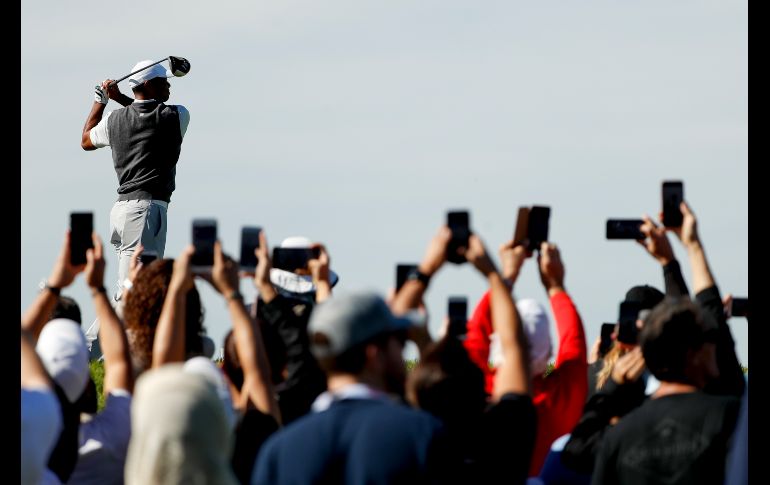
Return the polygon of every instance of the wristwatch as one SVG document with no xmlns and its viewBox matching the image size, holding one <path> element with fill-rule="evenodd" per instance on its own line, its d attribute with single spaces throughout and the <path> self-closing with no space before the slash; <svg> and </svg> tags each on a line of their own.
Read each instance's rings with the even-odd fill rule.
<svg viewBox="0 0 770 485">
<path fill-rule="evenodd" d="M 54 295 L 59 296 L 61 292 L 61 288 L 49 285 L 47 279 L 42 279 L 38 286 L 40 294 L 41 293 L 47 290 L 54 294 Z"/>
<path fill-rule="evenodd" d="M 423 273 L 416 268 L 413 269 L 407 274 L 406 281 L 412 281 L 414 280 L 422 282 L 427 288 L 431 278 L 432 277 L 424 273 Z"/>
</svg>

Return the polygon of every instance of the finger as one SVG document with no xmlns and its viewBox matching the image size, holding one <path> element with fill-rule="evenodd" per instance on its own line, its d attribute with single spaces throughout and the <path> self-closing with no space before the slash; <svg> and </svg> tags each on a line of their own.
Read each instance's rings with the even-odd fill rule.
<svg viewBox="0 0 770 485">
<path fill-rule="evenodd" d="M 71 230 L 67 230 L 65 234 L 64 242 L 61 255 L 65 258 L 65 261 L 70 262 L 71 242 Z"/>
<path fill-rule="evenodd" d="M 685 215 L 690 215 L 690 216 L 694 215 L 688 205 L 684 200 L 680 204 L 680 211 Z"/>
<path fill-rule="evenodd" d="M 92 240 L 94 248 L 94 257 L 99 260 L 103 259 L 103 246 L 101 241 L 97 233 L 93 231 L 92 236 Z"/>
<path fill-rule="evenodd" d="M 222 249 L 221 244 L 219 240 L 216 240 L 214 246 L 214 266 L 223 266 L 225 263 L 225 258 Z"/>
</svg>

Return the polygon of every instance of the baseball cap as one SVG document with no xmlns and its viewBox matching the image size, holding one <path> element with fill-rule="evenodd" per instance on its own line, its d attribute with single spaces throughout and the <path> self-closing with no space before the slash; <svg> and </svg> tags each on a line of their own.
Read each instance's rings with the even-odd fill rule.
<svg viewBox="0 0 770 485">
<path fill-rule="evenodd" d="M 69 319 L 60 318 L 49 321 L 43 328 L 38 339 L 36 350 L 47 372 L 56 384 L 61 387 L 69 401 L 74 404 L 84 391 L 90 377 L 89 366 L 89 354 L 85 338 L 79 324 Z"/>
<path fill-rule="evenodd" d="M 311 315 L 308 326 L 308 333 L 311 337 L 311 349 L 314 355 L 318 358 L 338 356 L 357 345 L 365 342 L 381 334 L 404 330 L 413 325 L 413 320 L 403 317 L 397 317 L 392 313 L 383 299 L 374 292 L 355 292 L 332 297 L 315 307 Z M 324 338 L 313 338 L 320 335 Z"/>
<path fill-rule="evenodd" d="M 155 64 L 155 65 L 132 75 L 128 78 L 129 85 L 132 89 L 146 81 L 159 77 L 169 78 L 174 77 L 173 73 L 160 64 Z M 143 60 L 134 65 L 130 72 L 136 71 L 154 63 L 157 61 L 147 60 Z"/>
<path fill-rule="evenodd" d="M 625 295 L 625 302 L 637 303 L 640 310 L 649 309 L 653 308 L 664 299 L 665 295 L 655 288 L 648 285 L 633 286 Z"/>
<path fill-rule="evenodd" d="M 270 275 L 271 283 L 284 293 L 288 293 L 290 296 L 307 294 L 316 291 L 315 286 L 310 275 L 299 275 L 292 272 L 276 268 L 271 268 Z M 279 246 L 282 248 L 310 248 L 313 244 L 311 240 L 306 237 L 300 236 L 293 236 L 284 239 Z M 329 282 L 332 288 L 338 283 L 339 277 L 333 270 L 329 269 Z"/>
</svg>

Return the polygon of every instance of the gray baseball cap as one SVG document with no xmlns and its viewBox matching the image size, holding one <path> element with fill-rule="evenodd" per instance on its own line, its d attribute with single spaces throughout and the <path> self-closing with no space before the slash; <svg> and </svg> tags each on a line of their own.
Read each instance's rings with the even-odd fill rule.
<svg viewBox="0 0 770 485">
<path fill-rule="evenodd" d="M 392 313 L 383 299 L 374 292 L 359 292 L 339 295 L 331 298 L 314 308 L 308 326 L 308 332 L 310 336 L 312 353 L 318 358 L 337 356 L 357 345 L 363 343 L 380 334 L 404 330 L 414 324 L 411 319 L 397 317 Z"/>
</svg>

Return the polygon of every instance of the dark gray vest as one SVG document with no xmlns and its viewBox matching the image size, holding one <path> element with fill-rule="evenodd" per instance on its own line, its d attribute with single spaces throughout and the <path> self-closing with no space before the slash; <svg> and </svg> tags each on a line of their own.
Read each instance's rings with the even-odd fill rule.
<svg viewBox="0 0 770 485">
<path fill-rule="evenodd" d="M 179 116 L 176 106 L 169 106 L 156 101 L 145 103 L 134 103 L 125 108 L 114 111 L 108 118 L 109 139 L 115 168 L 119 183 L 118 200 L 157 199 L 169 202 L 171 195 L 175 188 L 175 168 L 180 154 L 182 139 Z"/>
</svg>

